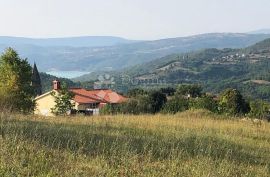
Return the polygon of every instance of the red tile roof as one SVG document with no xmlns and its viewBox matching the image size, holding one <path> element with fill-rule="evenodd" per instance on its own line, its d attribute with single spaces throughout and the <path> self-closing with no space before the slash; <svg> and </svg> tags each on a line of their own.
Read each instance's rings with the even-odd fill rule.
<svg viewBox="0 0 270 177">
<path fill-rule="evenodd" d="M 71 91 L 75 94 L 74 101 L 80 103 L 117 103 L 121 103 L 125 101 L 126 99 L 126 98 L 119 94 L 111 90 L 87 90 L 80 88 L 74 88 L 69 90 Z"/>
</svg>

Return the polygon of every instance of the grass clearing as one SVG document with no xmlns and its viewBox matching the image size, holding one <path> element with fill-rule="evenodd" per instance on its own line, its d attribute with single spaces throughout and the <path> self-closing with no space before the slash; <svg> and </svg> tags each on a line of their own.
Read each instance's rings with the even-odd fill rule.
<svg viewBox="0 0 270 177">
<path fill-rule="evenodd" d="M 112 116 L 64 118 L 60 117 L 55 118 L 15 115 L 1 115 L 0 138 L 0 176 L 269 176 L 270 172 L 270 123 L 264 122 L 259 125 L 250 121 L 230 120 L 201 111 L 189 111 L 174 115 L 151 115 L 129 116 L 124 115 Z"/>
</svg>

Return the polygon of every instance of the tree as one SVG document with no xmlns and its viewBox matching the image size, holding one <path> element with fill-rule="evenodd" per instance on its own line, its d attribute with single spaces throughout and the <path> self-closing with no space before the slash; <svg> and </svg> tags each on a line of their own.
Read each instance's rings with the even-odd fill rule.
<svg viewBox="0 0 270 177">
<path fill-rule="evenodd" d="M 69 91 L 67 85 L 64 83 L 60 89 L 55 91 L 55 90 L 51 92 L 51 94 L 55 99 L 55 103 L 56 103 L 54 107 L 52 108 L 51 109 L 52 113 L 56 115 L 56 116 L 60 115 L 64 116 L 68 115 L 68 112 L 72 110 L 74 106 L 74 103 L 72 103 L 72 99 L 73 99 L 74 95 L 73 93 Z"/>
<path fill-rule="evenodd" d="M 245 101 L 243 97 L 239 91 L 235 89 L 226 89 L 221 95 L 219 103 L 219 110 L 223 113 L 225 113 L 231 115 L 242 115 L 248 113 L 250 110 L 249 104 Z"/>
<path fill-rule="evenodd" d="M 34 64 L 32 71 L 32 83 L 31 83 L 34 90 L 35 97 L 36 96 L 38 96 L 42 94 L 42 90 L 41 81 L 40 77 L 39 72 L 35 63 Z"/>
<path fill-rule="evenodd" d="M 153 91 L 149 93 L 148 100 L 148 106 L 150 109 L 149 108 L 149 113 L 156 113 L 160 111 L 163 106 L 167 101 L 166 95 L 159 91 Z"/>
<path fill-rule="evenodd" d="M 176 89 L 171 87 L 167 87 L 165 88 L 161 88 L 160 91 L 166 95 L 169 96 L 173 96 L 176 91 Z"/>
<path fill-rule="evenodd" d="M 163 106 L 162 111 L 162 113 L 165 113 L 174 114 L 178 112 L 182 112 L 183 111 L 188 110 L 189 106 L 189 100 L 188 100 L 181 96 L 174 96 L 174 97 L 167 101 L 167 103 Z"/>
<path fill-rule="evenodd" d="M 195 97 L 200 97 L 202 93 L 202 87 L 199 85 L 194 85 L 186 84 L 182 84 L 184 85 L 180 85 L 177 87 L 176 94 L 184 96 L 188 96 L 189 94 L 189 96 L 194 98 Z"/>
<path fill-rule="evenodd" d="M 270 108 L 270 104 L 269 103 L 262 100 L 254 100 L 256 101 L 251 101 L 250 104 L 250 109 L 249 116 L 261 119 L 264 118 L 265 118 L 269 115 L 270 111 L 269 112 Z"/>
<path fill-rule="evenodd" d="M 26 113 L 34 111 L 35 104 L 33 100 L 34 94 L 33 88 L 32 88 L 31 84 L 32 68 L 26 59 L 21 59 L 15 50 L 11 48 L 7 48 L 0 58 L 0 97 L 3 102 L 12 110 L 10 111 L 16 111 Z"/>
<path fill-rule="evenodd" d="M 212 96 L 208 95 L 204 95 L 204 96 L 192 99 L 190 104 L 190 107 L 197 109 L 204 109 L 208 110 L 212 112 L 218 112 L 218 103 Z"/>
<path fill-rule="evenodd" d="M 146 95 L 147 93 L 148 92 L 143 89 L 139 88 L 134 88 L 136 89 L 132 89 L 128 91 L 127 95 L 130 97 L 136 97 L 140 95 Z"/>
</svg>

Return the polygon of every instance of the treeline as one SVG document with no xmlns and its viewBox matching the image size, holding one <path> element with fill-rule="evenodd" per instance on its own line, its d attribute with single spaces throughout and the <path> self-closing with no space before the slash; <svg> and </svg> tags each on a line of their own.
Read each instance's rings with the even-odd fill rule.
<svg viewBox="0 0 270 177">
<path fill-rule="evenodd" d="M 101 114 L 154 114 L 158 113 L 169 114 L 173 114 L 191 109 L 205 109 L 217 114 L 222 114 L 235 117 L 246 116 L 262 119 L 264 118 L 268 118 L 270 108 L 270 104 L 262 100 L 255 100 L 249 101 L 244 98 L 240 92 L 236 89 L 226 89 L 218 96 L 207 93 L 202 92 L 203 88 L 199 85 L 184 84 L 179 86 L 176 88 L 164 88 L 157 90 L 148 91 L 141 89 L 134 89 L 129 91 L 127 95 L 128 99 L 125 103 L 108 105 L 101 109 Z"/>
</svg>

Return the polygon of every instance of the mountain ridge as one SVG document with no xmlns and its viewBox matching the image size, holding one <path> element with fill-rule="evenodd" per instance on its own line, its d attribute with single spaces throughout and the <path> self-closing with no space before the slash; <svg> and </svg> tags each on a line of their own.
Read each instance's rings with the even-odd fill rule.
<svg viewBox="0 0 270 177">
<path fill-rule="evenodd" d="M 33 45 L 11 45 L 13 47 L 20 53 L 22 57 L 27 57 L 30 63 L 36 62 L 39 67 L 40 71 L 48 71 L 52 70 L 65 71 L 85 71 L 89 72 L 107 70 L 117 70 L 151 61 L 157 58 L 176 53 L 183 53 L 197 50 L 205 48 L 239 48 L 246 47 L 262 40 L 270 37 L 270 34 L 258 34 L 254 35 L 252 34 L 230 33 L 211 33 L 207 34 L 203 34 L 186 37 L 164 39 L 152 41 L 146 41 L 119 45 L 100 47 L 65 47 L 61 46 L 53 47 L 45 47 Z M 5 45 L 0 45 L 0 50 L 3 50 L 10 45 Z"/>
<path fill-rule="evenodd" d="M 22 37 L 4 36 L 0 36 L 0 43 L 3 44 L 17 45 L 21 44 L 30 45 L 34 45 L 44 47 L 55 47 L 59 46 L 72 47 L 97 47 L 110 46 L 129 43 L 138 42 L 135 40 L 131 40 L 120 37 L 110 36 L 79 36 L 69 37 L 41 38 L 34 38 Z"/>
</svg>

